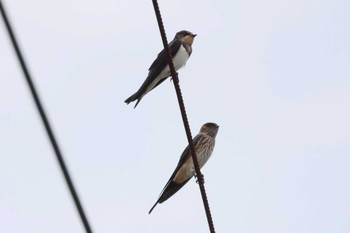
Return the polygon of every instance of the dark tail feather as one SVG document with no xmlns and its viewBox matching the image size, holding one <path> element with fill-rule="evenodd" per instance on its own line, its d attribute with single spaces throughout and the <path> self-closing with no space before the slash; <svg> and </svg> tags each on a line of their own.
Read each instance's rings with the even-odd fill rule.
<svg viewBox="0 0 350 233">
<path fill-rule="evenodd" d="M 135 104 L 134 108 L 136 108 L 136 107 L 140 101 L 142 97 L 139 97 L 138 92 L 136 92 L 136 93 L 132 95 L 124 101 L 126 104 L 130 104 L 129 103 L 134 101 L 137 100 L 136 104 Z"/>
<path fill-rule="evenodd" d="M 152 207 L 149 212 L 150 215 L 151 213 L 158 203 L 162 203 L 168 199 L 173 195 L 187 183 L 191 178 L 189 178 L 189 179 L 180 184 L 177 183 L 171 180 L 169 180 L 169 181 L 163 190 L 160 196 L 157 201 Z"/>
<path fill-rule="evenodd" d="M 172 196 L 186 184 L 191 178 L 189 178 L 189 179 L 180 184 L 177 183 L 173 181 L 170 181 L 163 192 L 158 200 L 159 203 L 162 203 L 168 199 Z"/>
<path fill-rule="evenodd" d="M 151 213 L 158 203 L 158 200 L 152 207 L 149 211 L 148 213 L 151 214 Z"/>
</svg>

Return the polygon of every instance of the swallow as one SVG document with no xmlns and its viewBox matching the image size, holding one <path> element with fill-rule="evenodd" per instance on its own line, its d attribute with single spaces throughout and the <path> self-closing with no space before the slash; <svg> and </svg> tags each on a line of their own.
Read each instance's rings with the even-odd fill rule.
<svg viewBox="0 0 350 233">
<path fill-rule="evenodd" d="M 135 108 L 144 96 L 160 84 L 167 78 L 171 75 L 165 51 L 164 52 L 164 48 L 158 55 L 154 62 L 150 66 L 148 75 L 146 79 L 141 86 L 138 91 L 125 100 L 125 103 L 129 104 L 130 102 L 137 101 L 134 107 Z M 190 56 L 192 52 L 192 46 L 194 39 L 197 35 L 185 30 L 177 32 L 174 38 L 170 43 L 169 46 L 174 65 L 176 71 L 185 65 Z"/>
<path fill-rule="evenodd" d="M 162 203 L 172 196 L 186 184 L 195 174 L 195 170 L 190 149 L 188 145 L 183 152 L 177 165 L 177 166 L 168 181 L 160 194 L 158 199 L 151 209 L 150 208 L 149 214 L 151 213 L 158 203 Z M 200 168 L 203 167 L 210 157 L 213 151 L 215 144 L 215 138 L 217 134 L 219 127 L 216 123 L 205 123 L 201 128 L 199 133 L 193 138 L 193 143 Z"/>
</svg>

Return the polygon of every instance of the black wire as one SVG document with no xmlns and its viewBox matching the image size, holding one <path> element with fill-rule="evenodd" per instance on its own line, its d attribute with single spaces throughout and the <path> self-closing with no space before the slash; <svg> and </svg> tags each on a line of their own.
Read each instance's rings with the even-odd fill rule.
<svg viewBox="0 0 350 233">
<path fill-rule="evenodd" d="M 29 87 L 40 115 L 56 155 L 58 161 L 73 199 L 82 221 L 86 231 L 88 233 L 92 232 L 88 221 L 83 210 L 83 208 L 80 202 L 65 164 L 61 153 L 57 143 L 54 135 L 51 129 L 50 125 L 43 108 L 29 73 L 21 53 L 14 34 L 11 27 L 1 0 L 0 1 L 0 9 L 9 35 L 17 56 L 21 67 Z"/>
<path fill-rule="evenodd" d="M 155 12 L 157 19 L 158 25 L 162 39 L 163 44 L 172 77 L 177 96 L 181 114 L 189 145 L 191 152 L 193 162 L 198 181 L 199 186 L 204 206 L 209 227 L 211 233 L 215 233 L 214 223 L 213 222 L 209 206 L 209 202 L 206 193 L 204 185 L 204 179 L 200 169 L 198 161 L 194 147 L 190 129 L 188 120 L 183 99 L 180 87 L 179 82 L 178 76 L 175 69 L 168 44 L 164 27 L 159 7 L 157 0 L 153 0 L 153 4 Z"/>
</svg>

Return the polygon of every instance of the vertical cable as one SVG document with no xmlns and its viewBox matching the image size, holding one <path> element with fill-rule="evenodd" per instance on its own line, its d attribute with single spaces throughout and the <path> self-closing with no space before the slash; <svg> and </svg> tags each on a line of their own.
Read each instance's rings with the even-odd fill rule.
<svg viewBox="0 0 350 233">
<path fill-rule="evenodd" d="M 79 200 L 77 192 L 76 192 L 68 171 L 67 169 L 61 153 L 50 125 L 45 113 L 42 105 L 33 83 L 25 62 L 18 45 L 14 34 L 4 8 L 1 0 L 0 1 L 0 10 L 13 46 L 21 67 L 28 85 L 33 98 L 38 110 L 51 143 L 64 176 L 65 180 L 67 184 L 83 224 L 87 233 L 91 233 L 92 232 L 88 221 L 83 210 L 83 208 Z"/>
<path fill-rule="evenodd" d="M 166 36 L 163 22 L 161 16 L 159 6 L 157 0 L 152 0 L 161 36 L 164 48 L 166 54 L 174 85 L 176 92 L 179 105 L 184 126 L 186 132 L 187 138 L 191 152 L 192 157 L 198 181 L 203 202 L 206 214 L 209 227 L 211 233 L 215 233 L 214 223 L 213 222 L 206 193 L 204 185 L 204 179 L 199 166 L 198 161 L 194 147 L 190 129 L 188 120 L 183 99 L 181 91 L 179 84 L 179 81 L 177 73 L 175 69 L 171 55 Z"/>
</svg>

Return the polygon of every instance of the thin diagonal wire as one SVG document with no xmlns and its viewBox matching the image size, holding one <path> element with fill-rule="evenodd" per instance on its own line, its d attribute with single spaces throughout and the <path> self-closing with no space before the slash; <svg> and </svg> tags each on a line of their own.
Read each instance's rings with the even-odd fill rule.
<svg viewBox="0 0 350 233">
<path fill-rule="evenodd" d="M 178 76 L 174 66 L 167 40 L 163 22 L 161 16 L 159 6 L 157 0 L 152 0 L 161 36 L 164 48 L 167 58 L 172 77 L 177 96 L 182 118 L 186 133 L 195 169 L 197 176 L 200 189 L 205 209 L 209 227 L 211 233 L 215 233 L 215 230 L 212 218 L 206 193 L 204 185 L 204 179 L 199 166 L 198 161 L 194 147 L 190 129 L 188 120 L 183 99 L 180 87 L 179 82 Z"/>
<path fill-rule="evenodd" d="M 62 156 L 54 135 L 51 129 L 50 125 L 43 108 L 38 95 L 36 91 L 30 75 L 18 45 L 14 34 L 4 8 L 1 0 L 0 1 L 0 7 L 1 13 L 10 37 L 12 43 L 14 48 L 25 77 L 28 84 L 34 100 L 41 117 L 49 138 L 54 150 L 61 169 L 64 175 L 65 179 L 70 191 L 84 226 L 87 233 L 91 233 L 92 232 L 88 221 L 83 210 L 83 208 L 80 202 L 67 169 Z"/>
</svg>

